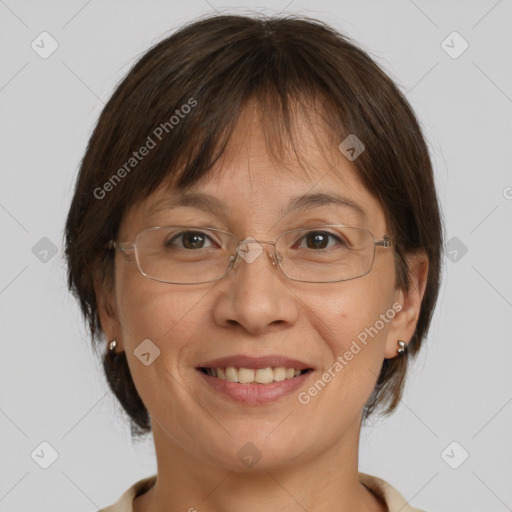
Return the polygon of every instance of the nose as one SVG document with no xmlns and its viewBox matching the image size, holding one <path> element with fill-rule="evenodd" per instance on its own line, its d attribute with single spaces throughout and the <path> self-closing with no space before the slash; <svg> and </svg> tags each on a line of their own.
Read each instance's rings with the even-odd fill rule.
<svg viewBox="0 0 512 512">
<path fill-rule="evenodd" d="M 219 284 L 222 291 L 217 298 L 213 312 L 216 323 L 223 326 L 239 326 L 252 334 L 261 334 L 280 326 L 289 326 L 298 320 L 298 306 L 295 296 L 285 281 L 285 277 L 280 274 L 275 257 L 274 242 L 260 242 L 248 236 L 237 248 L 235 264 L 227 276 Z"/>
</svg>

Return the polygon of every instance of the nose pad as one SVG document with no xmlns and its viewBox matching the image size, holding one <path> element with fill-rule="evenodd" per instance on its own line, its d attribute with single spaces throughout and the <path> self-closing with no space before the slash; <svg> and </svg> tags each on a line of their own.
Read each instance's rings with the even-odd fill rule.
<svg viewBox="0 0 512 512">
<path fill-rule="evenodd" d="M 273 250 L 269 247 L 267 250 L 267 254 L 272 263 L 273 266 L 275 267 L 277 263 L 276 260 L 275 255 Z"/>
</svg>

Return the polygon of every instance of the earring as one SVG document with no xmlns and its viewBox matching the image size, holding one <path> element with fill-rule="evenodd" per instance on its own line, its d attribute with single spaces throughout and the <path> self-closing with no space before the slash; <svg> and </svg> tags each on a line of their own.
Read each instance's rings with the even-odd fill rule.
<svg viewBox="0 0 512 512">
<path fill-rule="evenodd" d="M 407 350 L 407 346 L 406 342 L 402 340 L 399 340 L 397 341 L 398 347 L 397 351 L 399 355 L 403 355 L 405 354 Z"/>
<path fill-rule="evenodd" d="M 109 343 L 109 349 L 111 352 L 115 351 L 115 349 L 117 345 L 117 341 L 115 339 L 113 340 Z"/>
</svg>

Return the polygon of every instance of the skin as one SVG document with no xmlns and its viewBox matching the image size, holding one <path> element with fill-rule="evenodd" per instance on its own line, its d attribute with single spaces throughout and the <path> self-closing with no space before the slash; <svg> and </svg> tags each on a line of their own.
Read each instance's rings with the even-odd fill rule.
<svg viewBox="0 0 512 512">
<path fill-rule="evenodd" d="M 375 263 L 369 275 L 349 281 L 325 284 L 302 283 L 288 280 L 264 256 L 249 264 L 241 259 L 226 277 L 214 283 L 187 285 L 165 284 L 148 279 L 139 272 L 133 257 L 116 251 L 114 288 L 101 298 L 100 315 L 106 340 L 117 339 L 117 351 L 126 351 L 131 372 L 140 395 L 150 414 L 159 472 L 155 486 L 134 500 L 134 510 L 158 512 L 196 509 L 200 512 L 234 510 L 257 511 L 386 511 L 385 505 L 358 481 L 358 449 L 362 410 L 374 387 L 384 358 L 397 357 L 397 339 L 410 340 L 415 330 L 426 281 L 428 262 L 423 252 L 410 256 L 411 286 L 407 293 L 396 288 L 393 250 L 376 247 Z M 297 121 L 309 171 L 307 176 L 298 171 L 298 161 L 288 153 L 279 166 L 267 155 L 264 136 L 255 111 L 248 108 L 241 116 L 226 155 L 207 177 L 191 189 L 217 196 L 227 207 L 225 214 L 215 214 L 187 206 L 176 210 L 163 209 L 149 216 L 149 208 L 169 192 L 163 187 L 129 211 L 123 219 L 118 240 L 131 241 L 144 228 L 173 224 L 176 219 L 232 231 L 242 241 L 247 235 L 259 240 L 275 240 L 280 233 L 316 221 L 316 225 L 332 223 L 335 210 L 332 206 L 316 207 L 284 217 L 279 210 L 292 197 L 309 192 L 336 192 L 359 204 L 368 214 L 365 220 L 343 209 L 343 224 L 370 229 L 377 239 L 389 232 L 383 208 L 358 179 L 354 165 L 335 148 L 331 155 L 337 165 L 329 165 L 303 122 Z M 296 391 L 274 402 L 250 407 L 221 396 L 202 381 L 195 368 L 200 362 L 233 354 L 278 354 L 303 360 L 316 368 L 299 391 L 307 390 L 367 326 L 371 326 L 396 302 L 403 308 L 307 405 L 299 403 Z M 142 365 L 133 352 L 147 337 L 161 350 L 160 356 L 149 366 Z M 263 456 L 253 467 L 246 468 L 236 454 L 248 441 L 254 444 Z"/>
</svg>

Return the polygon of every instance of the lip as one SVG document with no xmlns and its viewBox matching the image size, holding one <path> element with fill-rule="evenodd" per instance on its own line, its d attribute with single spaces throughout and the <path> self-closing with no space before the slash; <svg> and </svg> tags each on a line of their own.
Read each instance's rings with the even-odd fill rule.
<svg viewBox="0 0 512 512">
<path fill-rule="evenodd" d="M 242 355 L 235 355 L 211 360 L 200 364 L 197 368 L 225 368 L 229 366 L 240 368 L 260 369 L 270 367 L 279 367 L 292 368 L 301 370 L 310 369 L 314 370 L 315 368 L 311 365 L 299 360 L 279 355 L 269 355 L 257 357 Z"/>
<path fill-rule="evenodd" d="M 196 371 L 207 384 L 216 392 L 237 402 L 247 405 L 259 405 L 275 401 L 298 390 L 314 372 L 310 371 L 293 378 L 278 382 L 274 382 L 267 384 L 261 384 L 255 383 L 245 384 L 230 382 L 205 374 L 198 367 Z"/>
<path fill-rule="evenodd" d="M 297 359 L 279 355 L 266 355 L 257 357 L 245 355 L 233 355 L 203 362 L 197 366 L 196 370 L 203 380 L 216 392 L 237 402 L 247 405 L 258 405 L 274 401 L 295 391 L 303 385 L 305 381 L 315 371 L 310 371 L 293 378 L 267 384 L 252 383 L 246 384 L 230 382 L 208 375 L 201 371 L 201 368 L 224 368 L 228 367 L 258 369 L 270 367 L 279 367 L 292 368 L 300 370 L 316 370 L 313 366 Z"/>
</svg>

